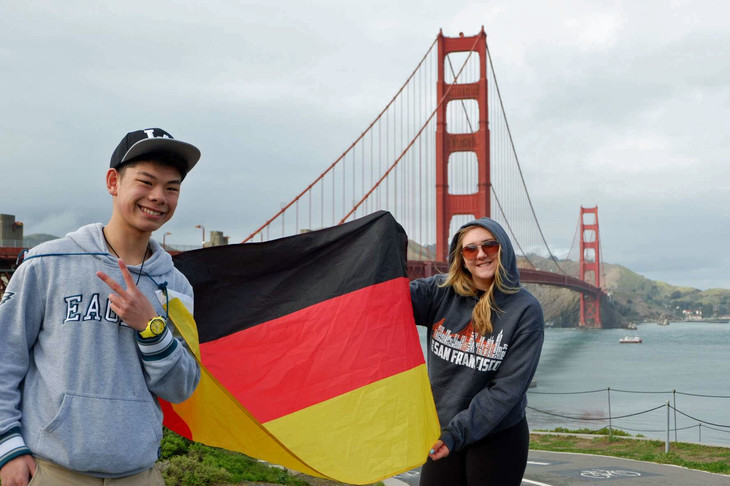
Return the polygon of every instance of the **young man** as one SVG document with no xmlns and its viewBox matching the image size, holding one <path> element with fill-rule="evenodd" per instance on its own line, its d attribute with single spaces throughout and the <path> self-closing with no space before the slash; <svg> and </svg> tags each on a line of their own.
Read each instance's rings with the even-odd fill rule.
<svg viewBox="0 0 730 486">
<path fill-rule="evenodd" d="M 173 335 L 159 298 L 176 293 L 192 298 L 192 288 L 184 276 L 173 267 L 172 259 L 150 235 L 174 215 L 183 178 L 199 159 L 200 150 L 158 128 L 129 132 L 114 151 L 106 177 L 107 190 L 113 197 L 112 216 L 106 226 L 99 223 L 87 225 L 61 239 L 48 242 L 31 249 L 11 279 L 0 303 L 0 478 L 3 486 L 27 485 L 32 476 L 39 485 L 78 484 L 165 484 L 153 465 L 158 458 L 162 429 L 162 413 L 157 398 L 179 403 L 192 395 L 201 374 L 193 355 Z"/>
</svg>

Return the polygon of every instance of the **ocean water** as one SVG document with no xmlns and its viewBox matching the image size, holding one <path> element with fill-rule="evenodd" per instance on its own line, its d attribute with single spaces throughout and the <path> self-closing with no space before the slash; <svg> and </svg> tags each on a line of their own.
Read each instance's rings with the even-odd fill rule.
<svg viewBox="0 0 730 486">
<path fill-rule="evenodd" d="M 609 425 L 609 406 L 612 426 L 630 433 L 663 440 L 667 437 L 667 422 L 669 414 L 669 440 L 726 446 L 730 446 L 730 324 L 674 322 L 667 326 L 660 326 L 654 323 L 638 324 L 638 330 L 612 329 L 601 330 L 565 329 L 546 329 L 545 341 L 535 380 L 536 386 L 528 390 L 528 420 L 531 430 L 561 427 L 599 429 Z M 642 344 L 619 344 L 619 339 L 625 335 L 642 337 Z M 421 331 L 422 344 L 425 348 L 425 334 Z"/>
</svg>

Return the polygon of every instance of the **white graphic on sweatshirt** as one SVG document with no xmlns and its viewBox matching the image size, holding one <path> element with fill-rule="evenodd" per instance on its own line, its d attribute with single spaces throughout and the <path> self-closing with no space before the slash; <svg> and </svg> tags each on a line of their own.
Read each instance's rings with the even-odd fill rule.
<svg viewBox="0 0 730 486">
<path fill-rule="evenodd" d="M 0 305 L 4 304 L 12 299 L 15 294 L 14 292 L 6 291 L 3 295 L 1 300 L 0 301 Z"/>
<path fill-rule="evenodd" d="M 432 333 L 431 346 L 430 351 L 439 358 L 455 364 L 464 366 L 484 372 L 497 370 L 507 352 L 508 344 L 501 345 L 503 337 L 502 331 L 496 336 L 485 337 L 475 332 L 471 322 L 462 330 L 458 332 L 452 332 L 443 326 L 443 320 L 434 326 Z"/>
<path fill-rule="evenodd" d="M 111 308 L 111 303 L 107 297 L 103 302 L 98 293 L 93 293 L 85 299 L 83 295 L 75 295 L 63 297 L 66 307 L 66 316 L 64 323 L 72 322 L 91 321 L 105 321 L 115 323 L 120 323 L 120 319 Z M 126 325 L 122 321 L 120 325 Z"/>
</svg>

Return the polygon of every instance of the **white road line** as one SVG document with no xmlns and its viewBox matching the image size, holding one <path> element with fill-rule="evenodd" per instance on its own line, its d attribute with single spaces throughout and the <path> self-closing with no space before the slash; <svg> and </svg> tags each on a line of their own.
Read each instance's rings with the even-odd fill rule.
<svg viewBox="0 0 730 486">
<path fill-rule="evenodd" d="M 383 481 L 383 482 L 385 486 L 408 486 L 408 483 L 407 483 L 396 478 L 388 478 Z"/>
<path fill-rule="evenodd" d="M 537 486 L 553 486 L 546 483 L 539 482 L 526 479 L 523 478 L 521 482 Z"/>
<path fill-rule="evenodd" d="M 552 463 L 546 462 L 528 461 L 527 460 L 527 464 L 540 465 L 549 465 Z"/>
</svg>

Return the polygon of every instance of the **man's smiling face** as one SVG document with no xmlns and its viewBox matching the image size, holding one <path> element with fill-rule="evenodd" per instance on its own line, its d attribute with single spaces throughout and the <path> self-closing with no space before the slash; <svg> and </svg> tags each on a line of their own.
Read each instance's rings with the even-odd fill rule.
<svg viewBox="0 0 730 486">
<path fill-rule="evenodd" d="M 114 204 L 114 210 L 127 226 L 141 232 L 154 232 L 172 217 L 177 206 L 182 178 L 180 172 L 175 168 L 154 162 L 142 161 L 123 168 L 115 174 L 110 174 L 108 181 L 108 191 L 115 197 Z"/>
</svg>

